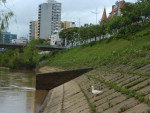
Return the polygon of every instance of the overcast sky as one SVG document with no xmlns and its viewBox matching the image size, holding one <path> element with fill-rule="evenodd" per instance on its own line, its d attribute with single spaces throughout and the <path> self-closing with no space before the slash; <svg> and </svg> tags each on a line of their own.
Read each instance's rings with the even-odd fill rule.
<svg viewBox="0 0 150 113">
<path fill-rule="evenodd" d="M 91 23 L 95 24 L 96 22 L 96 15 L 91 12 L 96 12 L 96 7 L 98 12 L 99 13 L 97 17 L 98 21 L 100 20 L 105 6 L 107 12 L 107 16 L 111 10 L 112 5 L 115 4 L 116 0 L 56 0 L 61 3 L 62 3 L 62 21 L 75 21 L 78 27 L 79 23 L 79 17 L 80 19 L 81 26 L 82 25 L 86 23 Z M 7 0 L 7 6 L 13 11 L 15 15 L 13 19 L 11 19 L 9 29 L 8 31 L 14 33 L 18 35 L 18 37 L 24 36 L 27 37 L 29 33 L 29 22 L 33 20 L 37 20 L 38 16 L 38 8 L 39 4 L 46 2 L 48 0 Z M 138 0 L 126 0 L 126 2 L 135 2 Z"/>
</svg>

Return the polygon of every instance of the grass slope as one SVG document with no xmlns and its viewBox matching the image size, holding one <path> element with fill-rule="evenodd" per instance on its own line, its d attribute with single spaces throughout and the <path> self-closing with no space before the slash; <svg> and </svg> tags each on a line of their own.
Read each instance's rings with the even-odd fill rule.
<svg viewBox="0 0 150 113">
<path fill-rule="evenodd" d="M 66 69 L 73 69 L 86 67 L 95 66 L 101 66 L 105 65 L 109 66 L 116 65 L 124 65 L 131 66 L 137 68 L 150 63 L 150 38 L 150 27 L 147 28 L 133 35 L 128 36 L 127 39 L 131 39 L 132 40 L 118 39 L 111 39 L 113 40 L 108 39 L 104 39 L 100 41 L 96 42 L 93 42 L 89 44 L 80 46 L 78 47 L 63 51 L 55 52 L 51 53 L 48 62 L 47 60 L 47 65 L 58 67 Z"/>
</svg>

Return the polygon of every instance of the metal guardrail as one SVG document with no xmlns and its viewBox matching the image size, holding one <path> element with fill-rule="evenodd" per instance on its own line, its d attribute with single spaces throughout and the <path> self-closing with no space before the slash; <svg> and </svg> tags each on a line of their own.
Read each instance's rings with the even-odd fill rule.
<svg viewBox="0 0 150 113">
<path fill-rule="evenodd" d="M 36 47 L 40 50 L 46 51 L 59 50 L 63 50 L 67 49 L 67 47 L 53 46 L 46 46 L 40 45 L 36 45 Z M 0 43 L 0 48 L 3 48 L 14 49 L 18 48 L 21 49 L 27 46 L 31 46 L 31 45 L 17 44 L 6 44 Z"/>
</svg>

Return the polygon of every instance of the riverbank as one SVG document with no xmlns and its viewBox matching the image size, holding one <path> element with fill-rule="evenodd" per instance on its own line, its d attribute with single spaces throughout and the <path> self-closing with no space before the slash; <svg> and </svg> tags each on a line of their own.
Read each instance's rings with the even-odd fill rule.
<svg viewBox="0 0 150 113">
<path fill-rule="evenodd" d="M 11 70 L 9 68 L 5 67 L 0 67 L 0 71 L 3 70 Z M 4 82 L 0 80 L 0 87 L 3 87 L 7 85 L 4 83 L 2 83 Z"/>
<path fill-rule="evenodd" d="M 37 69 L 36 73 L 48 73 L 52 72 L 63 71 L 63 69 L 53 67 L 47 66 L 43 66 L 45 67 L 39 67 L 41 68 Z"/>
<path fill-rule="evenodd" d="M 84 113 L 88 113 L 92 112 L 97 113 L 101 112 L 108 113 L 126 112 L 129 113 L 138 109 L 137 113 L 144 112 L 148 112 L 149 99 L 150 91 L 149 93 L 150 83 L 150 48 L 150 34 L 149 27 L 135 34 L 128 36 L 127 39 L 105 39 L 85 45 L 80 46 L 68 50 L 60 51 L 55 51 L 48 54 L 41 60 L 39 60 L 38 56 L 34 58 L 31 51 L 30 56 L 31 63 L 29 59 L 19 59 L 24 57 L 19 56 L 15 60 L 14 57 L 10 63 L 14 63 L 16 67 L 21 66 L 28 66 L 28 63 L 32 67 L 38 65 L 40 61 L 46 61 L 45 66 L 40 68 L 35 72 L 40 73 L 46 73 L 53 72 L 62 71 L 62 69 L 75 69 L 80 68 L 97 66 L 101 66 L 103 68 L 98 68 L 82 76 L 68 82 L 60 86 L 55 88 L 48 93 L 47 92 L 43 95 L 49 95 L 41 98 L 45 100 L 43 106 L 45 107 L 39 108 L 45 113 L 59 113 L 66 112 L 64 113 L 72 112 L 76 113 L 80 112 Z M 92 94 L 91 90 L 91 86 L 94 86 L 96 89 L 104 91 L 104 93 L 100 95 L 96 95 Z M 17 65 L 18 63 L 21 64 L 23 65 Z M 5 56 L 2 57 L 5 59 Z M 10 59 L 10 55 L 8 58 Z M 25 62 L 21 61 L 25 60 Z M 4 64 L 7 62 L 3 62 Z M 34 66 L 32 64 L 33 61 Z M 59 68 L 52 68 L 57 67 Z"/>
<path fill-rule="evenodd" d="M 92 71 L 81 76 L 55 88 L 49 92 L 44 103 L 44 107 L 42 109 L 41 113 L 74 113 L 107 113 L 122 113 L 120 112 L 128 113 L 132 113 L 134 110 L 137 113 L 145 112 L 145 113 L 149 111 L 149 106 L 150 102 L 149 98 L 150 94 L 149 90 L 150 86 L 150 79 L 148 73 L 150 73 L 150 64 L 141 67 L 137 69 L 138 68 L 125 67 L 120 65 L 120 66 L 113 67 L 109 68 L 107 67 L 103 67 L 95 69 Z M 91 86 L 93 86 L 98 90 L 102 90 L 103 92 L 102 94 L 96 95 L 92 94 L 91 90 Z M 128 69 L 133 71 L 133 73 L 128 73 Z M 44 70 L 49 68 L 51 67 L 45 67 Z M 139 74 L 143 72 L 143 75 Z"/>
<path fill-rule="evenodd" d="M 7 67 L 0 67 L 0 69 L 9 70 L 11 69 Z"/>
<path fill-rule="evenodd" d="M 53 90 L 37 90 L 36 93 L 36 98 L 38 98 L 38 102 L 35 103 L 39 103 L 39 104 L 35 110 L 36 113 L 42 113 L 45 109 L 49 101 L 52 97 L 51 96 L 53 92 Z M 36 68 L 36 73 L 48 73 L 53 72 L 64 71 L 62 69 L 48 66 L 45 66 L 41 67 L 37 69 Z M 43 97 L 40 96 L 43 95 Z M 39 100 L 40 97 L 40 102 Z"/>
<path fill-rule="evenodd" d="M 52 53 L 46 61 L 46 65 L 52 67 L 56 67 L 64 69 L 76 69 L 80 68 L 97 66 L 101 66 L 101 68 L 97 68 L 92 71 L 66 83 L 58 87 L 54 88 L 50 99 L 48 99 L 47 104 L 45 108 L 42 113 L 69 113 L 80 113 L 78 112 L 85 113 L 122 113 L 120 112 L 128 113 L 132 113 L 134 110 L 137 113 L 145 112 L 149 112 L 149 106 L 150 102 L 149 98 L 150 94 L 149 90 L 150 86 L 150 41 L 150 32 L 148 28 L 137 33 L 132 36 L 127 37 L 132 40 L 118 39 L 119 40 L 113 39 L 111 41 L 105 40 L 100 41 L 81 46 L 67 50 L 54 53 Z M 101 90 L 105 93 L 98 95 L 92 94 L 91 90 L 91 86 L 94 86 L 96 90 Z M 47 72 L 47 69 L 44 70 Z M 131 37 L 135 37 L 134 39 Z"/>
<path fill-rule="evenodd" d="M 76 93 L 77 95 L 79 91 L 80 93 L 80 88 L 73 79 L 72 81 L 68 82 L 53 89 L 48 92 L 40 109 L 38 113 L 52 113 L 57 112 L 62 113 L 67 111 L 64 111 L 64 106 L 69 107 L 73 106 L 71 105 L 67 105 L 68 103 L 73 101 L 78 102 L 78 105 L 82 105 L 85 106 L 79 109 L 75 110 L 71 109 L 73 108 L 69 109 L 70 112 L 70 110 L 75 112 L 78 113 L 78 111 L 83 110 L 88 113 L 90 112 L 90 109 L 86 100 L 86 98 L 85 98 L 83 93 L 82 93 L 78 96 L 75 98 L 78 100 L 76 100 L 72 99 L 73 95 L 76 96 Z M 62 69 L 54 68 L 53 67 L 45 66 L 46 67 L 42 67 L 38 69 L 38 72 L 43 73 L 54 72 L 63 71 Z M 81 101 L 79 100 L 80 98 L 84 99 Z M 65 101 L 67 100 L 67 104 Z M 86 109 L 86 110 L 83 109 L 87 108 Z M 76 98 L 79 98 L 79 99 L 78 99 Z M 67 98 L 66 97 L 67 95 Z"/>
<path fill-rule="evenodd" d="M 6 86 L 5 85 L 3 82 L 2 84 L 0 80 L 0 87 Z"/>
<path fill-rule="evenodd" d="M 62 51 L 60 51 L 49 54 L 49 57 L 45 60 L 45 64 L 50 66 L 53 67 L 58 67 L 64 69 L 75 69 L 91 67 L 98 66 L 110 66 L 110 67 L 118 65 L 119 66 L 120 64 L 124 65 L 128 67 L 132 66 L 133 67 L 139 67 L 143 65 L 149 64 L 150 61 L 147 55 L 149 54 L 150 48 L 150 27 L 148 27 L 134 34 L 130 35 L 127 36 L 126 39 L 122 38 L 118 39 L 103 39 L 99 41 L 92 42 L 88 44 L 79 46 L 77 47 Z"/>
</svg>

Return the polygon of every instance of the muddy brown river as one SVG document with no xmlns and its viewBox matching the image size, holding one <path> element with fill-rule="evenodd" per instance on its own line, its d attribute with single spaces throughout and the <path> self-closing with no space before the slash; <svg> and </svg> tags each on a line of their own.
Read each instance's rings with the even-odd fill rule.
<svg viewBox="0 0 150 113">
<path fill-rule="evenodd" d="M 35 90 L 35 73 L 29 72 L 11 72 L 7 69 L 0 68 L 0 113 L 34 113 L 35 109 Z"/>
</svg>

